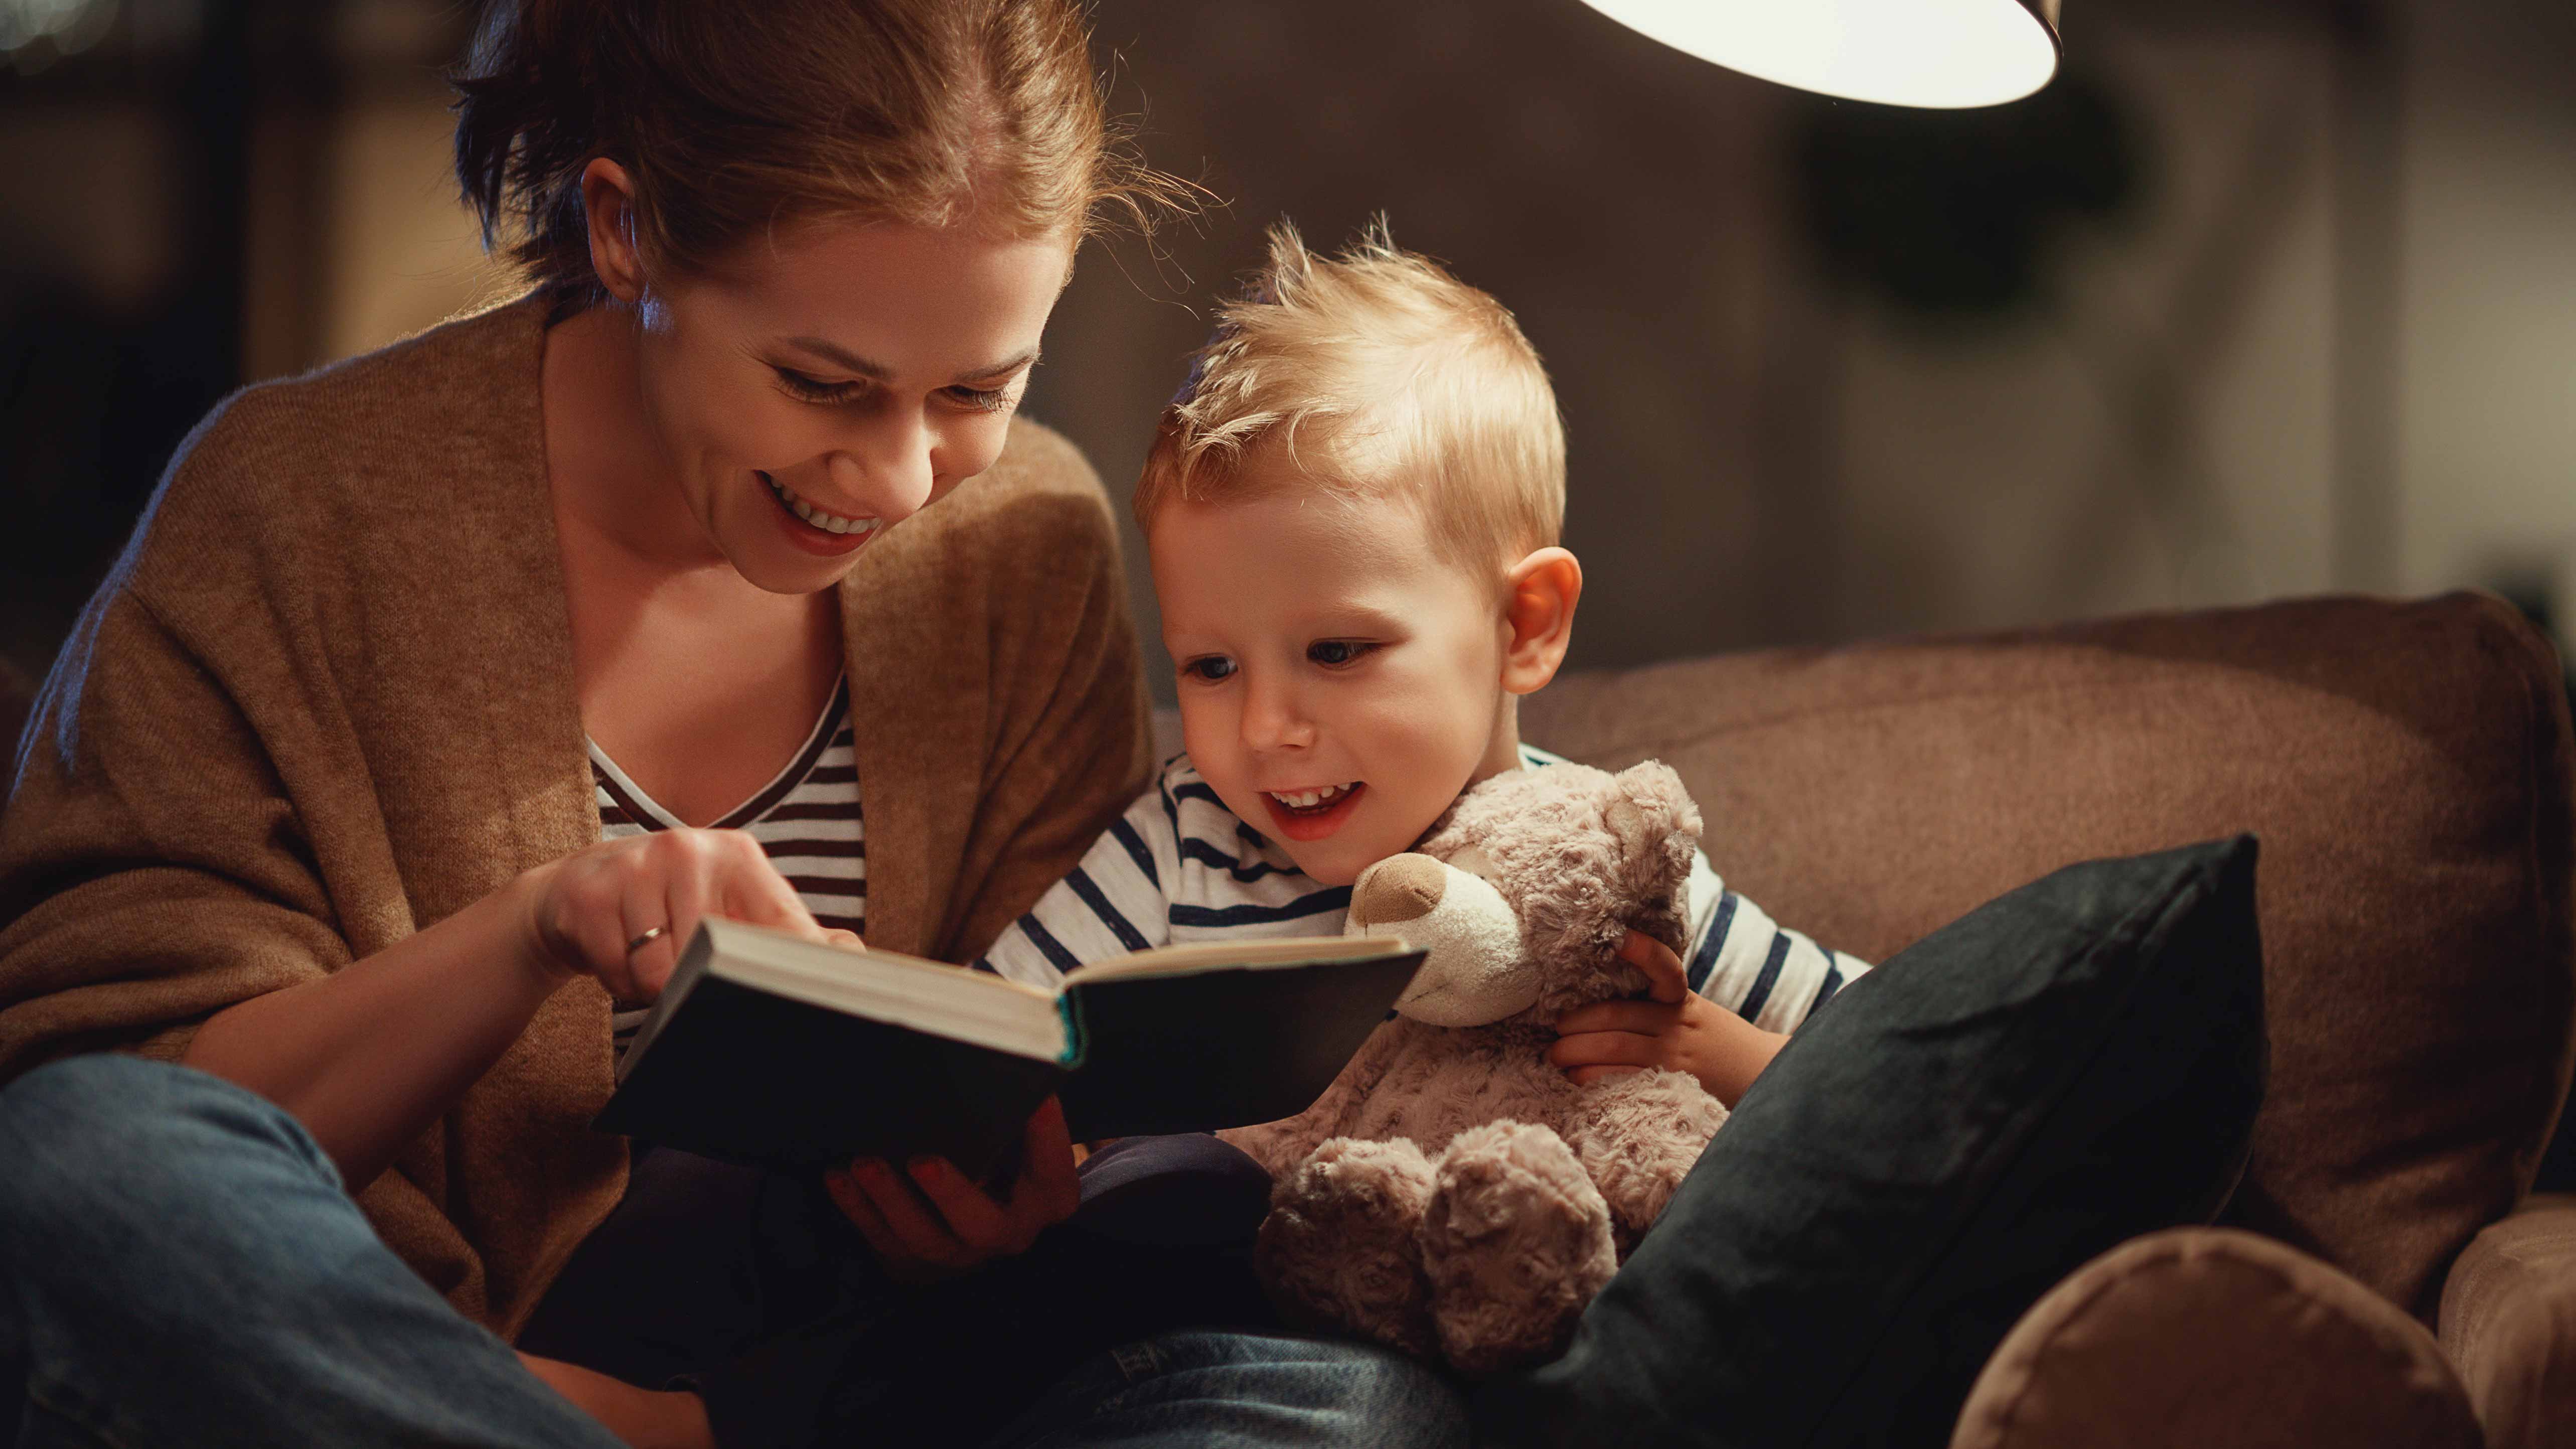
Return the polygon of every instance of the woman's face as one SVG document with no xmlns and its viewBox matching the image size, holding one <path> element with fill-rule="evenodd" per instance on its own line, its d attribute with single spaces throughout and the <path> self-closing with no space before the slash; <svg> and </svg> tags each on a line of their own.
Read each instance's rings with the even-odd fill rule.
<svg viewBox="0 0 2576 1449">
<path fill-rule="evenodd" d="M 682 501 L 720 552 L 749 582 L 776 593 L 807 593 L 837 583 L 874 535 L 908 517 L 996 460 L 1038 354 L 1041 332 L 1071 267 L 1067 239 L 998 240 L 963 229 L 821 221 L 746 246 L 719 268 L 638 294 L 639 374 L 645 415 Z"/>
</svg>

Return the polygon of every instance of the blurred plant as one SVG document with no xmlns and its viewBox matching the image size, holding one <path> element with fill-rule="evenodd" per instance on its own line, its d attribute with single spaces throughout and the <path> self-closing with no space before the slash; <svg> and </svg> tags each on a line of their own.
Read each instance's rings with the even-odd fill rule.
<svg viewBox="0 0 2576 1449">
<path fill-rule="evenodd" d="M 2066 217 L 2103 217 L 2119 211 L 2139 189 L 2142 162 L 2130 127 L 2107 91 L 2071 67 L 2030 98 L 1997 107 L 1937 111 L 1813 99 L 1793 134 L 1792 159 L 1802 217 L 1828 273 L 1910 309 L 1942 316 L 2020 311 L 2042 295 L 2048 244 Z"/>
</svg>

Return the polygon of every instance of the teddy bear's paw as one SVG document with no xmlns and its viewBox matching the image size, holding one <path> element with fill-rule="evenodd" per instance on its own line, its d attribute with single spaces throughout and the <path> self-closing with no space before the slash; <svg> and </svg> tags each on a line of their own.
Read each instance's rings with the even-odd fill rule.
<svg viewBox="0 0 2576 1449">
<path fill-rule="evenodd" d="M 1582 1089 L 1579 1109 L 1564 1126 L 1564 1136 L 1612 1212 L 1618 1255 L 1623 1262 L 1661 1212 L 1729 1113 L 1693 1076 L 1668 1070 L 1649 1070 L 1605 1079 Z"/>
<path fill-rule="evenodd" d="M 1425 1358 L 1437 1356 L 1437 1341 L 1430 1321 L 1430 1291 L 1420 1258 L 1418 1227 L 1433 1190 L 1433 1169 L 1418 1146 L 1408 1139 L 1374 1142 L 1338 1137 L 1322 1144 L 1274 1187 L 1270 1213 L 1259 1230 L 1254 1251 L 1256 1273 L 1283 1316 L 1299 1327 L 1343 1329 Z"/>
<path fill-rule="evenodd" d="M 1443 1353 L 1459 1370 L 1483 1375 L 1561 1352 L 1582 1309 L 1614 1273 L 1617 1265 L 1609 1208 L 1571 1149 L 1548 1128 L 1502 1120 L 1461 1132 L 1444 1153 L 1421 1228 L 1423 1263 L 1431 1285 L 1433 1316 Z"/>
</svg>

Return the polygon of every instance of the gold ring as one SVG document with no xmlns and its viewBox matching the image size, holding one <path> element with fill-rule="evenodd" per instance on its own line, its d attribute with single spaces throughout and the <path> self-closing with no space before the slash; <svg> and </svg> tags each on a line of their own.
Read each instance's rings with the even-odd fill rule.
<svg viewBox="0 0 2576 1449">
<path fill-rule="evenodd" d="M 626 953 L 630 956 L 667 934 L 670 926 L 666 923 L 652 928 L 631 940 L 626 947 Z"/>
</svg>

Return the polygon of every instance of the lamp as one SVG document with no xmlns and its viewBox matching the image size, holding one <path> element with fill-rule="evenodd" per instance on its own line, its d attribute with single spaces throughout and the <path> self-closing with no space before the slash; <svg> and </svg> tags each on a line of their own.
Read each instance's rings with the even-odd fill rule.
<svg viewBox="0 0 2576 1449">
<path fill-rule="evenodd" d="M 1644 35 L 1704 60 L 1766 80 L 1848 99 L 1931 108 L 1979 107 L 2019 99 L 2046 84 L 2057 68 L 2061 47 L 2057 26 L 2059 0 L 1586 0 L 1592 7 Z"/>
</svg>

